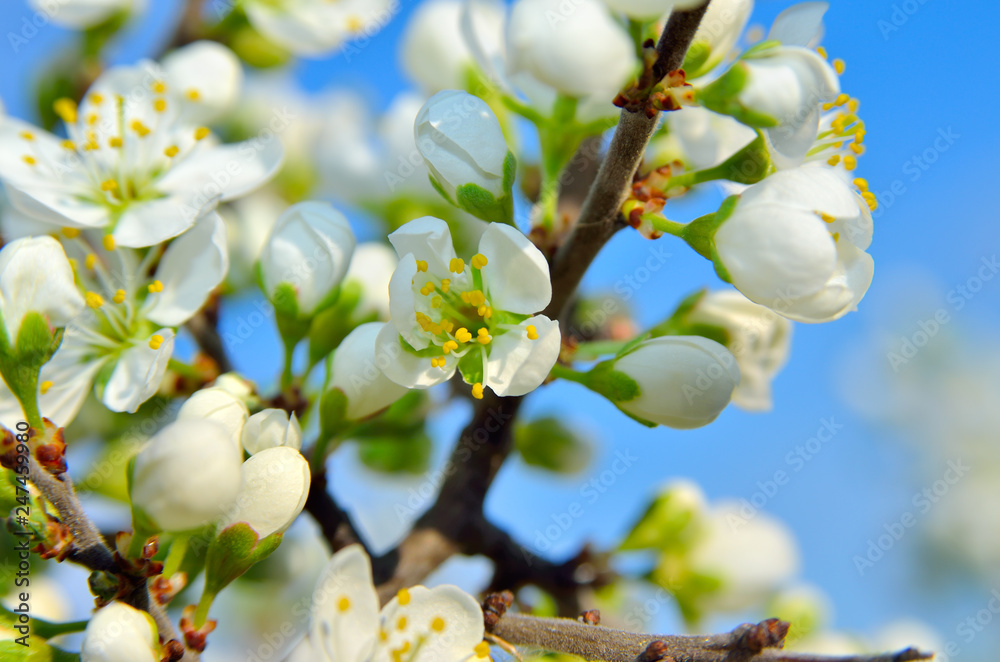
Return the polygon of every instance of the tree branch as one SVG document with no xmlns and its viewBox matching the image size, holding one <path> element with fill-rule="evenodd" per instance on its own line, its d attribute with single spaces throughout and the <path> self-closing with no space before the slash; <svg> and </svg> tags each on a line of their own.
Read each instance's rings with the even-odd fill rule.
<svg viewBox="0 0 1000 662">
<path fill-rule="evenodd" d="M 789 624 L 774 618 L 757 624 L 744 624 L 727 633 L 712 635 L 645 635 L 582 623 L 576 620 L 533 617 L 521 614 L 506 613 L 492 627 L 492 634 L 509 643 L 579 656 L 587 660 L 603 660 L 607 662 L 665 661 L 672 660 L 688 662 L 906 662 L 929 659 L 933 656 L 911 648 L 894 654 L 833 657 L 782 651 Z"/>
<path fill-rule="evenodd" d="M 217 328 L 218 314 L 216 301 L 215 306 L 205 308 L 200 311 L 185 324 L 186 328 L 190 331 L 200 349 L 216 363 L 220 373 L 226 373 L 233 370 L 233 366 Z"/>
<path fill-rule="evenodd" d="M 333 553 L 353 543 L 363 543 L 348 515 L 336 502 L 329 493 L 327 487 L 327 475 L 324 471 L 313 473 L 305 508 L 313 517 L 320 526 L 322 534 L 330 545 Z"/>
</svg>

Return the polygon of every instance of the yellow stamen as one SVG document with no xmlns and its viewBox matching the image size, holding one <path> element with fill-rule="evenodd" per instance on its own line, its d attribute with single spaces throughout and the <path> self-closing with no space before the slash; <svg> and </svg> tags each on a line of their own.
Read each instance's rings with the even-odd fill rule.
<svg viewBox="0 0 1000 662">
<path fill-rule="evenodd" d="M 62 229 L 63 234 L 66 238 L 71 239 L 78 237 L 80 234 L 80 229 L 71 227 L 67 227 Z"/>
<path fill-rule="evenodd" d="M 844 60 L 837 58 L 832 63 L 835 70 L 838 75 L 842 75 L 846 68 L 846 64 Z"/>
<path fill-rule="evenodd" d="M 441 289 L 443 293 L 448 293 L 450 289 L 450 279 L 442 279 L 441 284 Z"/>
<path fill-rule="evenodd" d="M 194 88 L 190 88 L 186 93 L 187 98 L 191 101 L 198 101 L 200 98 L 200 92 Z"/>
<path fill-rule="evenodd" d="M 156 99 L 153 103 L 153 107 L 156 112 L 164 112 L 167 107 L 167 103 L 165 99 Z"/>
<path fill-rule="evenodd" d="M 479 333 L 477 340 L 480 344 L 485 345 L 489 344 L 492 339 L 485 328 L 480 328 Z"/>
<path fill-rule="evenodd" d="M 431 306 L 436 309 L 441 308 L 442 304 L 443 304 L 443 300 L 441 296 L 434 296 L 431 301 Z"/>
<path fill-rule="evenodd" d="M 443 618 L 439 617 L 435 617 L 431 623 L 431 629 L 434 631 L 439 633 L 444 631 L 445 627 L 445 622 Z"/>
<path fill-rule="evenodd" d="M 528 325 L 526 328 L 527 336 L 529 340 L 534 340 L 538 339 L 537 328 L 533 325 Z"/>
<path fill-rule="evenodd" d="M 833 108 L 835 104 L 832 102 L 828 102 L 823 104 L 822 103 L 822 108 L 824 111 L 828 111 L 832 109 Z"/>
<path fill-rule="evenodd" d="M 210 134 L 210 130 L 206 127 L 198 127 L 194 133 L 195 140 L 198 141 L 202 140 Z"/>
<path fill-rule="evenodd" d="M 87 292 L 85 295 L 86 304 L 90 307 L 95 309 L 100 307 L 103 305 L 104 301 L 100 294 L 93 292 Z"/>
<path fill-rule="evenodd" d="M 863 178 L 856 178 L 853 180 L 853 184 L 862 191 L 867 191 L 869 187 L 868 181 Z"/>
<path fill-rule="evenodd" d="M 363 29 L 364 25 L 363 21 L 358 15 L 353 15 L 348 17 L 346 22 L 346 26 L 349 31 L 353 33 L 359 32 Z"/>
<path fill-rule="evenodd" d="M 164 287 L 162 282 L 158 280 L 155 280 L 149 284 L 147 289 L 151 293 L 158 293 L 163 291 Z"/>
<path fill-rule="evenodd" d="M 66 123 L 75 123 L 77 120 L 77 105 L 72 99 L 63 97 L 55 101 L 53 105 L 54 112 Z"/>
<path fill-rule="evenodd" d="M 851 143 L 849 147 L 850 147 L 851 151 L 858 155 L 864 154 L 865 149 L 864 145 L 854 142 L 856 143 Z"/>
<path fill-rule="evenodd" d="M 123 141 L 121 137 L 111 137 L 109 140 L 109 146 L 113 148 L 121 148 L 123 144 Z"/>
<path fill-rule="evenodd" d="M 489 263 L 487 259 L 482 253 L 478 253 L 471 258 L 471 266 L 476 269 L 481 269 Z"/>
<path fill-rule="evenodd" d="M 818 212 L 819 215 L 824 222 L 828 223 L 832 223 L 836 221 L 835 217 L 830 215 L 823 212 Z"/>
<path fill-rule="evenodd" d="M 472 339 L 472 335 L 466 328 L 462 327 L 457 330 L 455 334 L 456 340 L 461 343 L 467 343 Z"/>
<path fill-rule="evenodd" d="M 459 274 L 463 273 L 465 268 L 465 264 L 463 259 L 459 258 L 454 258 L 450 260 L 449 267 L 449 271 Z"/>
<path fill-rule="evenodd" d="M 427 296 L 431 294 L 435 290 L 435 286 L 433 282 L 429 281 L 419 290 L 422 295 Z"/>
<path fill-rule="evenodd" d="M 118 188 L 118 184 L 116 180 L 112 179 L 108 179 L 101 183 L 101 191 L 113 191 Z"/>
<path fill-rule="evenodd" d="M 113 300 L 114 303 L 119 304 L 123 303 L 126 297 L 126 292 L 122 289 L 118 289 L 115 293 Z"/>
<path fill-rule="evenodd" d="M 116 244 L 114 237 L 111 235 L 106 235 L 102 241 L 103 246 L 107 251 L 111 251 L 115 250 Z"/>
<path fill-rule="evenodd" d="M 179 153 L 179 149 L 176 145 L 172 145 L 164 149 L 164 154 L 169 158 L 173 158 Z"/>
<path fill-rule="evenodd" d="M 24 155 L 22 158 L 25 163 L 31 166 L 33 166 L 37 164 L 37 163 L 36 159 L 32 156 L 28 155 Z"/>
<path fill-rule="evenodd" d="M 338 603 L 338 610 L 341 612 L 345 612 L 350 609 L 351 603 L 348 597 L 341 597 Z"/>
<path fill-rule="evenodd" d="M 472 394 L 475 399 L 483 399 L 483 387 L 482 383 L 475 383 L 472 387 Z"/>
<path fill-rule="evenodd" d="M 819 55 L 825 59 L 829 58 L 827 52 L 825 48 L 821 46 L 819 46 L 816 50 Z"/>
<path fill-rule="evenodd" d="M 416 260 L 416 266 L 418 272 L 426 272 L 428 269 L 428 263 L 423 260 Z"/>
<path fill-rule="evenodd" d="M 839 94 L 834 103 L 838 106 L 842 106 L 846 104 L 850 99 L 850 95 L 844 93 Z"/>
<path fill-rule="evenodd" d="M 833 154 L 827 161 L 827 163 L 831 166 L 836 166 L 840 161 L 840 155 L 838 154 Z"/>
<path fill-rule="evenodd" d="M 407 588 L 403 588 L 398 591 L 397 596 L 398 602 L 400 606 L 405 606 L 410 603 L 411 597 L 410 593 Z"/>
<path fill-rule="evenodd" d="M 401 630 L 401 631 L 405 629 L 407 625 L 407 618 L 404 616 L 400 616 L 397 622 L 397 629 Z"/>
<path fill-rule="evenodd" d="M 44 395 L 50 390 L 53 385 L 53 381 L 47 380 L 40 383 L 40 393 Z"/>
<path fill-rule="evenodd" d="M 36 139 L 35 138 L 34 134 L 28 131 L 23 131 L 20 133 L 20 137 L 27 141 L 33 141 Z"/>
<path fill-rule="evenodd" d="M 443 368 L 446 361 L 444 357 L 432 357 L 431 362 L 431 366 L 434 367 Z"/>
<path fill-rule="evenodd" d="M 848 154 L 843 158 L 845 169 L 849 171 L 853 171 L 857 165 L 856 156 Z"/>
<path fill-rule="evenodd" d="M 839 241 L 840 232 L 837 233 L 833 233 L 832 236 L 835 242 Z"/>
<path fill-rule="evenodd" d="M 90 253 L 85 258 L 85 266 L 88 270 L 92 270 L 96 264 L 97 258 L 96 254 Z"/>
<path fill-rule="evenodd" d="M 449 320 L 442 320 L 440 325 L 443 331 L 450 334 L 454 328 L 454 323 Z"/>
<path fill-rule="evenodd" d="M 458 349 L 458 343 L 452 340 L 450 340 L 443 343 L 442 350 L 445 355 L 449 354 L 450 352 Z"/>
<path fill-rule="evenodd" d="M 859 109 L 860 105 L 860 101 L 856 98 L 852 98 L 848 103 L 848 110 L 852 113 L 856 113 Z"/>
<path fill-rule="evenodd" d="M 99 116 L 95 113 L 91 113 L 87 118 L 87 123 L 91 126 L 96 125 L 99 119 Z"/>
<path fill-rule="evenodd" d="M 157 94 L 162 94 L 166 93 L 167 89 L 165 82 L 161 81 L 155 81 L 151 87 L 153 92 Z"/>
<path fill-rule="evenodd" d="M 163 335 L 155 334 L 149 339 L 149 347 L 154 350 L 158 350 L 161 346 L 164 341 Z"/>
<path fill-rule="evenodd" d="M 147 127 L 139 120 L 133 120 L 130 126 L 133 131 L 141 137 L 144 137 L 152 131 Z"/>
<path fill-rule="evenodd" d="M 75 143 L 71 140 L 67 139 L 61 142 L 62 147 L 68 150 L 72 151 L 76 149 Z"/>
</svg>

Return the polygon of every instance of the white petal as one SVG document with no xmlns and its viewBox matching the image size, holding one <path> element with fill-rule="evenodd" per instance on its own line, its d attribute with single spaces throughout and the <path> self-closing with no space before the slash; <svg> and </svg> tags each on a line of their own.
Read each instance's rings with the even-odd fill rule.
<svg viewBox="0 0 1000 662">
<path fill-rule="evenodd" d="M 400 344 L 402 339 L 392 323 L 384 325 L 376 340 L 376 356 L 398 356 L 395 360 L 382 367 L 383 374 L 395 383 L 408 388 L 426 389 L 446 381 L 453 375 L 457 367 L 457 361 L 452 354 L 445 356 L 446 363 L 444 368 L 431 366 L 431 359 L 427 357 L 418 357 L 409 352 Z"/>
<path fill-rule="evenodd" d="M 841 240 L 838 244 L 839 261 L 836 270 L 824 288 L 812 296 L 799 299 L 786 306 L 776 306 L 775 310 L 789 319 L 809 323 L 817 323 L 835 320 L 856 309 L 857 305 L 870 287 L 874 273 L 874 262 L 870 255 Z"/>
<path fill-rule="evenodd" d="M 165 72 L 168 85 L 188 99 L 188 95 L 192 90 L 197 92 L 197 99 L 185 103 L 181 119 L 195 123 L 205 123 L 217 118 L 231 108 L 238 98 L 242 84 L 243 74 L 239 59 L 231 50 L 218 43 L 209 41 L 197 41 L 172 52 L 162 59 L 162 66 Z"/>
<path fill-rule="evenodd" d="M 430 589 L 420 586 L 409 588 L 404 593 L 406 605 L 402 604 L 398 595 L 385 606 L 380 615 L 383 630 L 387 632 L 388 638 L 384 641 L 379 641 L 375 656 L 388 658 L 391 651 L 399 649 L 408 643 L 411 649 L 418 652 L 408 662 L 460 662 L 474 655 L 473 648 L 481 642 L 484 632 L 482 609 L 474 598 L 455 586 L 446 585 Z"/>
<path fill-rule="evenodd" d="M 54 23 L 63 27 L 76 30 L 83 30 L 101 23 L 118 10 L 128 9 L 133 0 L 77 0 L 54 2 L 47 0 L 29 0 L 32 7 L 42 15 L 47 17 Z"/>
<path fill-rule="evenodd" d="M 479 250 L 487 259 L 487 264 L 482 270 L 489 292 L 490 304 L 496 309 L 522 314 L 531 314 L 546 308 L 551 298 L 551 287 L 547 262 L 537 247 L 516 228 L 498 223 L 490 223 L 479 242 Z"/>
<path fill-rule="evenodd" d="M 158 391 L 172 353 L 175 337 L 172 330 L 164 328 L 157 331 L 154 335 L 162 336 L 163 340 L 158 349 L 154 350 L 146 344 L 134 346 L 122 352 L 109 380 L 104 388 L 103 401 L 107 407 L 113 411 L 135 413 L 139 406 L 151 397 Z"/>
<path fill-rule="evenodd" d="M 810 108 L 805 114 L 801 122 L 787 123 L 763 130 L 771 147 L 772 157 L 776 166 L 781 169 L 794 168 L 803 162 L 808 152 L 813 146 L 817 137 L 820 118 L 820 107 L 817 105 Z"/>
<path fill-rule="evenodd" d="M 248 3 L 245 9 L 248 17 L 255 28 L 268 38 L 297 55 L 304 56 L 320 56 L 328 53 L 336 48 L 350 36 L 346 31 L 330 25 L 323 14 L 322 9 L 305 4 L 293 5 L 286 8 L 273 8 L 263 2 Z"/>
<path fill-rule="evenodd" d="M 117 222 L 112 236 L 118 246 L 134 248 L 153 246 L 175 237 L 194 225 L 201 211 L 187 204 L 179 195 L 145 202 L 130 204 Z"/>
<path fill-rule="evenodd" d="M 40 382 L 51 381 L 52 385 L 45 393 L 39 395 L 39 407 L 42 415 L 60 426 L 67 426 L 75 417 L 92 388 L 95 377 L 107 359 L 90 359 L 91 350 L 68 329 L 62 344 L 50 361 L 43 366 L 40 376 Z"/>
<path fill-rule="evenodd" d="M 561 345 L 561 336 L 558 322 L 541 315 L 526 319 L 516 328 L 494 337 L 490 348 L 485 385 L 501 396 L 514 396 L 523 395 L 539 387 L 547 377 L 558 357 Z M 530 324 L 536 327 L 538 338 L 534 340 L 528 339 L 526 329 Z"/>
<path fill-rule="evenodd" d="M 387 324 L 372 322 L 357 326 L 343 341 L 334 354 L 330 387 L 340 389 L 348 399 L 347 416 L 351 419 L 360 419 L 386 408 L 407 393 L 407 389 L 386 377 L 380 367 L 387 366 L 398 359 L 403 350 L 398 343 L 386 343 L 385 347 L 395 352 L 391 354 L 377 354 L 377 340 L 380 332 Z"/>
<path fill-rule="evenodd" d="M 813 47 L 821 39 L 823 32 L 823 17 L 829 7 L 829 2 L 801 2 L 782 11 L 775 19 L 769 32 L 767 40 L 776 40 L 786 45 L 794 46 Z"/>
<path fill-rule="evenodd" d="M 7 197 L 13 206 L 32 218 L 61 227 L 92 228 L 102 228 L 110 222 L 110 216 L 107 208 L 79 198 L 71 193 L 56 188 L 35 186 L 24 188 L 9 182 L 4 184 Z"/>
<path fill-rule="evenodd" d="M 310 481 L 310 472 L 308 463 L 296 449 L 285 447 L 271 447 L 253 455 L 242 464 L 243 481 L 233 509 L 219 523 L 217 527 L 220 531 L 233 524 L 241 522 L 248 524 L 261 539 L 276 533 L 283 533 L 302 511 L 309 491 Z"/>
<path fill-rule="evenodd" d="M 422 333 L 416 322 L 415 314 L 416 296 L 413 291 L 414 286 L 413 281 L 417 274 L 417 267 L 415 259 L 412 253 L 406 253 L 399 262 L 390 279 L 388 290 L 391 322 L 399 333 L 414 349 L 421 350 L 429 346 L 430 342 Z"/>
<path fill-rule="evenodd" d="M 360 662 L 369 659 L 375 647 L 379 623 L 378 614 L 379 599 L 374 589 L 370 561 L 360 545 L 351 545 L 336 553 L 322 574 L 313 593 L 309 636 L 314 648 L 321 651 L 332 662 Z"/>
<path fill-rule="evenodd" d="M 163 290 L 155 295 L 155 302 L 147 314 L 148 319 L 165 326 L 179 326 L 192 317 L 203 305 L 214 288 L 222 282 L 228 269 L 228 255 L 225 226 L 217 212 L 211 212 L 197 223 L 193 228 L 171 243 L 161 260 L 155 278 L 163 283 Z"/>
<path fill-rule="evenodd" d="M 450 260 L 456 257 L 450 230 L 446 222 L 435 217 L 425 216 L 408 222 L 392 233 L 388 235 L 388 239 L 401 259 L 408 254 L 413 254 L 416 260 L 427 261 L 431 272 L 438 274 L 447 274 Z"/>
<path fill-rule="evenodd" d="M 39 312 L 52 327 L 64 327 L 84 309 L 83 298 L 76 286 L 72 269 L 61 244 L 50 236 L 20 238 L 4 246 L 0 253 L 0 308 L 9 342 L 14 344 L 24 316 L 30 312 Z"/>
<path fill-rule="evenodd" d="M 228 437 L 235 447 L 242 449 L 241 443 L 243 428 L 249 416 L 248 408 L 241 399 L 228 391 L 217 387 L 209 387 L 195 392 L 184 403 L 177 412 L 177 420 L 210 420 L 219 424 L 227 432 Z"/>
<path fill-rule="evenodd" d="M 189 156 L 167 171 L 156 183 L 157 188 L 163 192 L 190 195 L 197 193 L 197 199 L 209 200 L 217 196 L 224 202 L 249 193 L 269 180 L 280 168 L 284 157 L 282 144 L 276 135 L 272 133 L 239 143 L 208 147 Z"/>
<path fill-rule="evenodd" d="M 330 658 L 326 656 L 323 652 L 315 647 L 308 636 L 304 636 L 284 660 L 284 662 L 331 662 Z"/>
</svg>

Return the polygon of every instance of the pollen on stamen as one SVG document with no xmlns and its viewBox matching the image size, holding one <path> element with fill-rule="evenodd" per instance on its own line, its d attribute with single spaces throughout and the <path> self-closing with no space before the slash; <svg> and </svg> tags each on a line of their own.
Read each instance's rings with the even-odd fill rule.
<svg viewBox="0 0 1000 662">
<path fill-rule="evenodd" d="M 139 120 L 133 120 L 129 127 L 141 138 L 149 134 L 151 130 Z"/>
<path fill-rule="evenodd" d="M 406 616 L 400 616 L 397 622 L 397 629 L 401 631 L 406 629 L 408 621 Z"/>
<path fill-rule="evenodd" d="M 88 270 L 92 270 L 96 264 L 97 258 L 96 254 L 90 253 L 85 258 L 85 266 Z"/>
<path fill-rule="evenodd" d="M 65 237 L 69 239 L 73 239 L 79 236 L 80 232 L 79 228 L 67 227 L 62 229 L 62 233 Z"/>
<path fill-rule="evenodd" d="M 87 124 L 91 126 L 96 125 L 100 118 L 96 113 L 90 113 L 87 118 Z"/>
<path fill-rule="evenodd" d="M 397 595 L 398 603 L 403 606 L 409 604 L 411 597 L 409 590 L 405 588 L 403 588 L 398 591 Z"/>
<path fill-rule="evenodd" d="M 22 160 L 28 165 L 33 166 L 37 164 L 37 161 L 33 156 L 29 155 L 23 155 Z"/>
<path fill-rule="evenodd" d="M 857 163 L 856 159 L 854 155 L 849 154 L 844 156 L 843 160 L 845 169 L 849 171 L 853 171 L 857 167 Z"/>
<path fill-rule="evenodd" d="M 440 296 L 434 296 L 431 301 L 431 307 L 437 309 L 442 307 L 443 303 L 443 298 Z"/>
<path fill-rule="evenodd" d="M 823 221 L 829 224 L 835 222 L 836 218 L 830 215 L 823 212 L 817 212 Z"/>
<path fill-rule="evenodd" d="M 363 21 L 358 15 L 353 15 L 348 17 L 346 22 L 346 26 L 349 31 L 353 33 L 359 32 L 363 29 L 364 25 Z"/>
<path fill-rule="evenodd" d="M 118 289 L 115 294 L 112 300 L 115 304 L 119 304 L 123 303 L 126 297 L 126 292 L 122 289 Z"/>
<path fill-rule="evenodd" d="M 451 258 L 449 265 L 449 271 L 457 274 L 461 274 L 464 272 L 465 266 L 464 260 L 460 258 Z"/>
<path fill-rule="evenodd" d="M 35 140 L 35 137 L 33 133 L 29 131 L 23 131 L 20 133 L 20 137 L 25 140 L 30 142 Z"/>
<path fill-rule="evenodd" d="M 869 187 L 869 184 L 867 180 L 863 178 L 854 178 L 853 183 L 856 187 L 862 191 L 867 191 Z"/>
<path fill-rule="evenodd" d="M 44 380 L 40 385 L 40 393 L 43 395 L 47 393 L 51 388 L 54 385 L 52 381 L 48 380 Z"/>
<path fill-rule="evenodd" d="M 835 70 L 838 75 L 842 75 L 846 68 L 846 64 L 843 59 L 837 58 L 832 63 Z"/>
<path fill-rule="evenodd" d="M 84 297 L 87 305 L 91 308 L 95 309 L 101 307 L 104 303 L 103 297 L 99 294 L 95 292 L 87 292 Z"/>
<path fill-rule="evenodd" d="M 442 279 L 441 284 L 441 288 L 442 292 L 447 294 L 449 292 L 450 288 L 450 279 Z"/>
<path fill-rule="evenodd" d="M 111 137 L 109 140 L 109 146 L 113 148 L 121 148 L 123 144 L 123 141 L 121 137 Z"/>
<path fill-rule="evenodd" d="M 472 257 L 470 261 L 473 268 L 477 269 L 481 269 L 489 263 L 487 259 L 482 253 L 478 253 Z"/>
<path fill-rule="evenodd" d="M 155 334 L 150 337 L 148 345 L 153 350 L 158 350 L 161 346 L 164 341 L 163 335 Z"/>
<path fill-rule="evenodd" d="M 164 287 L 163 283 L 159 280 L 155 280 L 149 284 L 147 288 L 150 293 L 158 293 L 163 291 Z"/>
<path fill-rule="evenodd" d="M 840 155 L 838 154 L 833 154 L 827 161 L 827 163 L 831 166 L 837 166 L 840 161 Z"/>
<path fill-rule="evenodd" d="M 61 142 L 61 146 L 65 149 L 71 151 L 76 151 L 76 145 L 72 140 L 66 139 Z"/>
<path fill-rule="evenodd" d="M 200 141 L 206 137 L 210 134 L 210 130 L 206 127 L 198 127 L 194 133 L 194 137 L 196 141 Z"/>
<path fill-rule="evenodd" d="M 444 619 L 440 617 L 435 617 L 431 623 L 431 629 L 436 632 L 440 633 L 444 631 L 446 625 Z"/>
<path fill-rule="evenodd" d="M 164 149 L 164 154 L 169 158 L 173 158 L 179 153 L 179 149 L 176 145 L 172 145 Z"/>
<path fill-rule="evenodd" d="M 455 334 L 456 339 L 458 342 L 465 343 L 469 342 L 472 338 L 472 335 L 466 328 L 462 327 L 457 330 Z"/>
<path fill-rule="evenodd" d="M 77 122 L 77 105 L 72 99 L 64 97 L 56 100 L 53 104 L 53 111 L 65 122 L 70 124 Z"/>
<path fill-rule="evenodd" d="M 481 327 L 478 332 L 477 340 L 480 344 L 485 345 L 489 344 L 491 342 L 492 338 L 485 327 Z"/>
<path fill-rule="evenodd" d="M 167 109 L 167 104 L 166 100 L 161 98 L 162 99 L 156 99 L 153 103 L 153 107 L 156 112 L 163 112 Z"/>
<path fill-rule="evenodd" d="M 194 88 L 189 88 L 186 93 L 186 97 L 191 101 L 200 101 L 200 92 Z"/>
<path fill-rule="evenodd" d="M 533 325 L 528 325 L 526 328 L 527 338 L 530 340 L 534 340 L 538 339 L 537 328 Z"/>
<path fill-rule="evenodd" d="M 433 282 L 429 281 L 419 290 L 422 295 L 427 296 L 431 294 L 435 290 L 435 286 Z"/>
<path fill-rule="evenodd" d="M 450 352 L 458 349 L 458 342 L 451 340 L 444 342 L 442 348 L 443 354 L 449 354 Z"/>
<path fill-rule="evenodd" d="M 475 383 L 472 387 L 472 394 L 475 399 L 483 399 L 483 387 L 482 383 Z"/>
<path fill-rule="evenodd" d="M 118 189 L 118 184 L 116 180 L 112 179 L 108 179 L 101 183 L 101 190 L 106 192 L 113 191 Z"/>
<path fill-rule="evenodd" d="M 444 357 L 431 357 L 431 367 L 444 368 L 446 361 Z"/>
<path fill-rule="evenodd" d="M 338 610 L 341 612 L 345 612 L 349 610 L 351 606 L 350 600 L 346 596 L 339 599 L 338 604 Z"/>
<path fill-rule="evenodd" d="M 167 87 L 164 81 L 154 81 L 151 86 L 152 91 L 157 94 L 163 94 L 167 91 Z"/>
<path fill-rule="evenodd" d="M 418 272 L 426 272 L 428 269 L 428 265 L 427 261 L 421 260 L 416 260 L 416 266 Z"/>
<path fill-rule="evenodd" d="M 821 46 L 820 46 L 816 48 L 816 52 L 822 57 L 825 59 L 829 58 L 825 48 Z"/>
<path fill-rule="evenodd" d="M 111 235 L 107 235 L 102 239 L 102 244 L 106 251 L 111 251 L 115 250 L 116 244 L 114 237 Z"/>
</svg>

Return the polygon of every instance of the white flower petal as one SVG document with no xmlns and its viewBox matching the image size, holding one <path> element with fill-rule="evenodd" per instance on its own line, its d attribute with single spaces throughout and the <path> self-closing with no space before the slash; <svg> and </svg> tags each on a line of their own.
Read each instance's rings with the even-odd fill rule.
<svg viewBox="0 0 1000 662">
<path fill-rule="evenodd" d="M 92 27 L 111 17 L 115 12 L 127 9 L 133 4 L 133 0 L 62 0 L 55 2 L 48 0 L 30 0 L 31 6 L 38 12 L 47 17 L 55 24 L 69 29 L 82 30 Z"/>
<path fill-rule="evenodd" d="M 277 533 L 283 533 L 293 522 L 303 509 L 310 488 L 310 472 L 308 463 L 296 449 L 287 447 L 273 447 L 257 452 L 242 464 L 242 484 L 233 509 L 218 524 L 216 529 L 220 531 L 239 522 L 247 523 L 262 539 Z"/>
<path fill-rule="evenodd" d="M 427 261 L 431 272 L 438 274 L 447 274 L 450 260 L 456 257 L 450 230 L 446 222 L 432 216 L 426 216 L 408 222 L 387 236 L 400 258 L 412 253 L 415 259 Z"/>
<path fill-rule="evenodd" d="M 339 388 L 348 399 L 346 416 L 350 419 L 360 419 L 386 408 L 407 393 L 407 388 L 396 383 L 386 377 L 381 368 L 386 367 L 398 359 L 403 350 L 399 343 L 386 343 L 382 347 L 394 353 L 388 354 L 377 354 L 377 339 L 383 328 L 392 325 L 375 322 L 360 325 L 351 331 L 334 353 L 330 388 Z"/>
<path fill-rule="evenodd" d="M 231 50 L 220 44 L 209 41 L 196 41 L 172 52 L 162 59 L 162 65 L 168 85 L 184 96 L 190 102 L 185 104 L 181 116 L 183 120 L 199 123 L 210 122 L 233 107 L 239 95 L 242 84 L 243 74 L 239 59 Z"/>
<path fill-rule="evenodd" d="M 151 397 L 158 391 L 172 353 L 175 337 L 172 330 L 164 328 L 157 331 L 154 335 L 162 336 L 163 340 L 158 349 L 154 350 L 145 344 L 135 346 L 123 351 L 105 387 L 102 399 L 106 406 L 113 411 L 135 413 L 139 406 Z"/>
<path fill-rule="evenodd" d="M 539 315 L 527 319 L 515 328 L 495 337 L 491 343 L 485 384 L 499 396 L 514 396 L 523 395 L 535 389 L 543 383 L 558 358 L 561 345 L 561 336 L 558 322 Z M 535 326 L 538 336 L 535 340 L 528 339 L 526 328 L 530 325 Z"/>
<path fill-rule="evenodd" d="M 402 604 L 399 596 L 394 597 L 383 609 L 380 615 L 383 629 L 389 635 L 385 641 L 380 640 L 375 655 L 389 657 L 391 651 L 398 650 L 407 643 L 416 653 L 409 662 L 462 662 L 474 654 L 474 647 L 482 641 L 484 631 L 482 611 L 475 599 L 455 586 L 445 585 L 433 589 L 417 586 L 402 591 L 406 605 Z"/>
<path fill-rule="evenodd" d="M 224 202 L 249 193 L 269 180 L 278 170 L 283 162 L 284 152 L 281 142 L 275 134 L 266 137 L 262 136 L 239 143 L 207 147 L 190 156 L 168 170 L 157 182 L 156 187 L 167 194 L 190 195 L 196 193 L 206 201 L 218 196 Z"/>
<path fill-rule="evenodd" d="M 406 253 L 401 259 L 390 279 L 388 290 L 391 324 L 414 349 L 421 350 L 429 346 L 430 342 L 424 335 L 420 333 L 416 322 L 415 313 L 416 296 L 413 291 L 413 281 L 418 272 L 415 258 L 412 253 Z"/>
<path fill-rule="evenodd" d="M 62 344 L 49 362 L 44 365 L 40 374 L 40 383 L 49 381 L 53 384 L 44 394 L 39 394 L 39 408 L 43 416 L 50 419 L 58 426 L 67 426 L 75 417 L 91 390 L 95 377 L 107 360 L 106 358 L 93 359 L 88 356 L 93 352 L 69 327 L 64 337 Z"/>
<path fill-rule="evenodd" d="M 551 298 L 551 288 L 548 265 L 543 255 L 533 243 L 516 228 L 498 223 L 491 223 L 482 235 L 478 250 L 489 260 L 482 271 L 487 284 L 490 303 L 495 309 L 522 314 L 531 314 L 546 308 Z"/>
<path fill-rule="evenodd" d="M 248 408 L 241 399 L 228 391 L 218 387 L 209 387 L 195 392 L 186 400 L 177 413 L 177 420 L 210 420 L 217 423 L 225 429 L 231 442 L 238 448 L 242 448 L 241 443 L 243 428 L 249 416 Z"/>
<path fill-rule="evenodd" d="M 854 310 L 869 288 L 873 279 L 874 271 L 874 261 L 870 255 L 842 240 L 838 242 L 839 258 L 837 268 L 823 289 L 811 296 L 802 298 L 787 304 L 775 306 L 775 310 L 790 319 L 808 323 L 817 323 L 835 320 Z"/>
<path fill-rule="evenodd" d="M 92 228 L 101 228 L 108 224 L 110 217 L 107 208 L 79 198 L 71 193 L 51 187 L 34 186 L 22 188 L 8 181 L 5 185 L 6 195 L 11 204 L 29 217 L 61 227 Z"/>
<path fill-rule="evenodd" d="M 309 636 L 314 648 L 319 650 L 332 662 L 357 662 L 369 659 L 375 648 L 379 624 L 379 600 L 374 588 L 370 561 L 360 545 L 349 545 L 335 554 L 319 579 L 312 597 L 311 618 Z"/>
<path fill-rule="evenodd" d="M 380 366 L 384 375 L 397 384 L 410 388 L 425 389 L 447 381 L 454 373 L 457 367 L 457 361 L 452 354 L 445 356 L 446 363 L 443 368 L 431 366 L 431 359 L 427 357 L 419 357 L 410 353 L 401 345 L 402 339 L 393 324 L 386 324 L 379 333 L 376 340 L 376 356 L 397 356 L 395 360 L 384 366 Z"/>
<path fill-rule="evenodd" d="M 155 295 L 155 302 L 147 314 L 149 320 L 165 326 L 179 326 L 192 317 L 203 305 L 214 288 L 222 282 L 228 269 L 228 251 L 226 241 L 226 227 L 217 212 L 211 212 L 200 220 L 193 228 L 171 243 L 161 260 L 156 272 L 156 277 L 163 285 L 163 290 Z"/>
<path fill-rule="evenodd" d="M 801 2 L 784 10 L 775 18 L 768 35 L 767 40 L 775 40 L 790 46 L 800 46 L 812 48 L 819 42 L 823 34 L 823 18 L 830 5 L 826 2 Z"/>
<path fill-rule="evenodd" d="M 130 204 L 119 219 L 112 234 L 117 245 L 123 247 L 138 248 L 157 245 L 179 235 L 193 226 L 197 220 L 200 211 L 188 205 L 178 197 L 170 197 L 145 202 Z"/>
<path fill-rule="evenodd" d="M 76 286 L 72 269 L 61 244 L 50 236 L 19 238 L 5 246 L 0 251 L 0 309 L 9 342 L 14 345 L 24 316 L 30 312 L 39 312 L 52 327 L 63 328 L 84 309 L 83 298 Z"/>
</svg>

